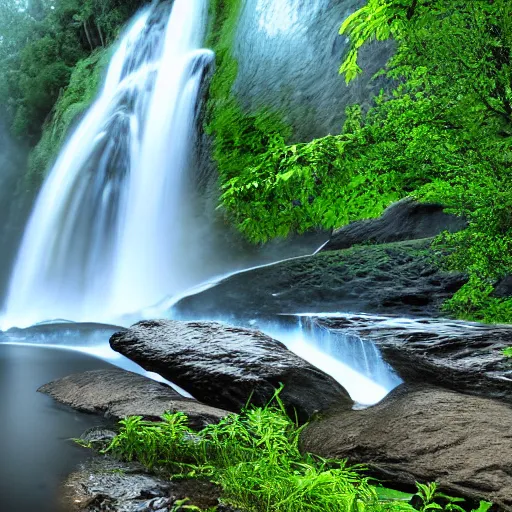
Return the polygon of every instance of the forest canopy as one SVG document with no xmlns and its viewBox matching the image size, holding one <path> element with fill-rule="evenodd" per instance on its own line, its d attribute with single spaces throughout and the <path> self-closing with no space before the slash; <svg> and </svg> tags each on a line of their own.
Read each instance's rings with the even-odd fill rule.
<svg viewBox="0 0 512 512">
<path fill-rule="evenodd" d="M 100 47 L 104 47 L 115 40 L 122 26 L 142 2 L 138 0 L 0 0 L 0 115 L 7 120 L 13 133 L 34 143 L 39 139 L 43 125 L 63 89 L 68 85 L 73 70 L 78 61 L 86 57 Z"/>
</svg>

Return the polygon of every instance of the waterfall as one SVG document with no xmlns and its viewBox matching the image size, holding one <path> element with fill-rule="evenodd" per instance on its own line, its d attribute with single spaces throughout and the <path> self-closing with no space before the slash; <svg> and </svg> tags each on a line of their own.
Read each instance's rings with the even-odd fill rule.
<svg viewBox="0 0 512 512">
<path fill-rule="evenodd" d="M 190 196 L 188 192 L 191 145 L 194 138 L 199 90 L 205 70 L 213 58 L 213 53 L 202 48 L 207 18 L 207 0 L 175 0 L 172 4 L 155 2 L 138 13 L 124 34 L 111 60 L 102 91 L 63 148 L 38 197 L 24 235 L 10 284 L 3 324 L 23 326 L 54 318 L 106 321 L 150 305 L 169 295 L 173 295 L 198 282 L 203 276 L 196 272 L 189 248 L 195 232 Z"/>
<path fill-rule="evenodd" d="M 249 326 L 260 329 L 267 334 L 285 344 L 287 348 L 334 378 L 347 390 L 354 401 L 361 406 L 373 405 L 383 399 L 388 393 L 402 382 L 389 365 L 384 361 L 378 348 L 372 341 L 363 339 L 348 330 L 335 330 L 327 328 L 319 323 L 315 315 L 302 314 L 297 316 L 291 315 L 280 315 L 273 321 L 250 321 Z"/>
</svg>

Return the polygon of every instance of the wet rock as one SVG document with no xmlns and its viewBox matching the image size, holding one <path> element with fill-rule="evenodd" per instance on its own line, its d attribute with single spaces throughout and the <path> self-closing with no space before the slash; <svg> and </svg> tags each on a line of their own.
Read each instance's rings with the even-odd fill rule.
<svg viewBox="0 0 512 512">
<path fill-rule="evenodd" d="M 329 241 L 321 250 L 326 251 L 345 249 L 355 245 L 373 243 L 378 244 L 435 237 L 444 231 L 453 233 L 467 228 L 467 221 L 460 217 L 445 213 L 443 205 L 432 203 L 419 203 L 411 198 L 405 198 L 387 208 L 380 218 L 357 221 L 334 231 Z"/>
<path fill-rule="evenodd" d="M 107 428 L 99 427 L 92 427 L 84 432 L 78 440 L 86 446 L 94 447 L 99 450 L 105 448 L 110 445 L 111 441 L 117 436 L 116 432 Z"/>
<path fill-rule="evenodd" d="M 404 315 L 438 316 L 442 302 L 451 296 L 467 281 L 463 274 L 440 271 L 435 265 L 429 239 L 370 246 L 358 246 L 347 250 L 323 252 L 312 256 L 296 258 L 238 273 L 199 293 L 184 298 L 175 305 L 173 312 L 185 318 L 249 319 L 259 317 L 271 317 L 277 314 L 292 314 L 304 312 L 364 312 L 391 315 L 399 314 Z"/>
<path fill-rule="evenodd" d="M 504 510 L 512 511 L 512 446 L 510 428 L 512 420 L 512 408 L 507 404 L 496 401 L 433 388 L 420 390 L 403 388 L 395 391 L 379 404 L 368 409 L 355 411 L 333 410 L 307 427 L 302 436 L 302 449 L 325 457 L 348 458 L 350 463 L 361 463 L 367 465 L 373 475 L 386 482 L 400 483 L 413 488 L 415 482 L 438 482 L 442 491 L 451 495 L 458 495 L 476 500 L 483 499 L 492 501 Z"/>
<path fill-rule="evenodd" d="M 46 394 L 58 401 L 80 411 L 94 413 L 117 419 L 135 415 L 139 415 L 149 419 L 155 419 L 161 417 L 163 413 L 180 411 L 185 413 L 189 418 L 191 426 L 195 428 L 202 428 L 208 424 L 215 423 L 225 416 L 228 412 L 183 397 L 169 386 L 134 373 L 119 369 L 89 371 L 72 375 L 43 385 L 38 391 Z"/>
<path fill-rule="evenodd" d="M 218 504 L 220 489 L 215 485 L 209 482 L 200 480 L 180 480 L 171 482 L 168 478 L 159 477 L 148 473 L 143 467 L 135 463 L 123 463 L 109 457 L 96 457 L 81 466 L 79 470 L 68 477 L 63 486 L 62 500 L 63 508 L 67 512 L 85 511 L 90 512 L 147 512 L 181 510 L 176 507 L 181 500 L 187 500 L 186 505 L 194 505 L 204 510 L 214 507 Z"/>
<path fill-rule="evenodd" d="M 110 341 L 112 348 L 135 361 L 147 370 L 153 371 L 174 382 L 200 400 L 214 406 L 237 412 L 250 400 L 255 405 L 265 405 L 272 397 L 276 389 L 283 383 L 284 387 L 281 397 L 288 408 L 295 409 L 301 421 L 307 420 L 314 412 L 325 409 L 335 404 L 348 408 L 352 407 L 352 401 L 345 389 L 329 376 L 291 352 L 281 343 L 258 331 L 227 326 L 212 322 L 182 322 L 166 320 L 139 322 L 126 331 L 114 334 Z"/>
<path fill-rule="evenodd" d="M 363 339 L 372 340 L 380 349 L 384 358 L 395 370 L 405 382 L 422 384 L 427 383 L 467 393 L 500 399 L 512 403 L 512 365 L 509 359 L 503 356 L 503 349 L 512 345 L 512 326 L 494 326 L 456 321 L 389 318 L 372 316 L 347 315 L 342 318 L 320 319 L 314 320 L 320 325 Z"/>
</svg>

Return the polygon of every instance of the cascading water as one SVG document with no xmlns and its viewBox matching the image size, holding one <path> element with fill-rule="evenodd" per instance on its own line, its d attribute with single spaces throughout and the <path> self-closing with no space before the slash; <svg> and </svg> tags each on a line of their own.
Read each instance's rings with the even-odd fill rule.
<svg viewBox="0 0 512 512">
<path fill-rule="evenodd" d="M 251 322 L 252 326 L 259 328 L 269 335 L 285 344 L 290 350 L 331 376 L 345 387 L 354 401 L 361 405 L 372 405 L 383 399 L 388 393 L 402 382 L 382 357 L 379 350 L 373 342 L 361 338 L 347 331 L 329 329 L 319 324 L 316 320 L 316 316 L 303 314 L 295 316 L 286 315 L 278 317 L 272 322 Z"/>
<path fill-rule="evenodd" d="M 156 1 L 137 15 L 123 37 L 111 61 L 102 91 L 65 146 L 40 194 L 26 230 L 10 286 L 4 325 L 26 326 L 49 319 L 62 318 L 78 321 L 117 322 L 143 316 L 160 314 L 160 310 L 147 308 L 167 297 L 176 297 L 211 275 L 205 264 L 202 219 L 197 222 L 190 177 L 192 145 L 194 141 L 198 98 L 203 76 L 213 57 L 212 52 L 201 48 L 206 26 L 207 0 Z M 298 325 L 261 326 L 266 332 L 286 343 L 290 349 L 339 380 L 360 404 L 376 403 L 399 381 L 384 364 L 376 348 L 370 343 L 345 335 L 332 333 L 303 318 Z M 266 43 L 259 49 L 261 62 L 281 66 L 283 46 L 305 58 L 317 60 L 317 46 L 310 43 L 307 20 L 327 18 L 328 0 L 317 0 L 307 3 L 296 0 L 249 0 L 243 5 L 246 15 L 252 11 L 256 16 L 241 16 L 240 28 L 245 38 Z M 287 77 L 274 67 L 268 67 L 273 79 Z M 104 343 L 92 348 L 107 359 Z M 241 69 L 254 63 L 252 59 L 240 59 Z M 273 83 L 285 96 L 289 96 L 280 83 Z M 271 81 L 265 81 L 265 88 L 271 88 Z"/>
<path fill-rule="evenodd" d="M 191 145 L 194 135 L 198 93 L 205 70 L 213 58 L 212 52 L 201 48 L 206 26 L 207 0 L 175 0 L 173 4 L 155 2 L 139 13 L 126 32 L 112 58 L 103 90 L 65 145 L 39 195 L 24 236 L 11 281 L 3 324 L 22 326 L 53 318 L 105 321 L 150 305 L 168 295 L 175 294 L 196 283 L 203 277 L 191 261 L 187 244 L 194 235 L 187 175 Z"/>
</svg>

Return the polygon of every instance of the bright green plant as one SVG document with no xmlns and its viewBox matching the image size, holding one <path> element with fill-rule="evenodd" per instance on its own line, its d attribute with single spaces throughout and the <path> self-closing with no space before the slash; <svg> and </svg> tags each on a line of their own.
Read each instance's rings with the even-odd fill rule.
<svg viewBox="0 0 512 512">
<path fill-rule="evenodd" d="M 438 491 L 438 487 L 437 483 L 433 482 L 429 484 L 425 484 L 417 483 L 418 492 L 416 494 L 421 500 L 420 512 L 425 512 L 429 510 L 443 510 L 453 512 L 465 512 L 465 509 L 461 506 L 465 500 L 461 498 L 449 496 L 443 493 Z M 479 507 L 472 512 L 487 512 L 492 505 L 492 503 L 485 501 L 480 501 Z M 445 502 L 444 506 L 440 505 L 439 501 Z"/>
<path fill-rule="evenodd" d="M 151 469 L 164 470 L 174 476 L 208 478 L 221 486 L 223 502 L 248 512 L 329 512 L 372 512 L 397 511 L 411 512 L 415 510 L 408 502 L 412 496 L 373 485 L 361 466 L 349 466 L 345 460 L 328 460 L 299 451 L 299 438 L 302 431 L 286 414 L 277 392 L 272 405 L 263 408 L 247 407 L 239 414 L 230 414 L 217 424 L 208 426 L 199 432 L 192 431 L 187 425 L 187 417 L 181 413 L 163 415 L 162 422 L 155 423 L 144 421 L 139 417 L 122 420 L 120 431 L 107 450 L 127 460 L 138 460 Z M 459 512 L 462 500 L 439 494 L 434 483 L 429 486 L 418 484 L 418 494 L 422 502 L 422 512 L 435 508 Z M 439 499 L 447 503 L 444 507 L 438 504 Z M 478 512 L 487 512 L 481 507 Z"/>
</svg>

